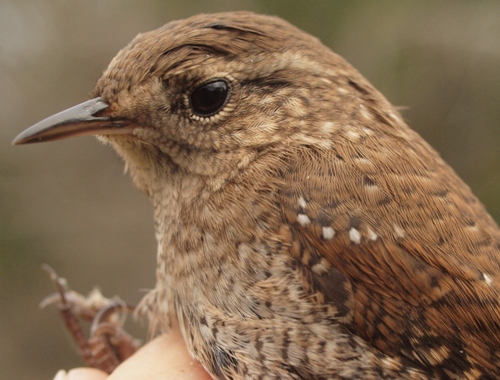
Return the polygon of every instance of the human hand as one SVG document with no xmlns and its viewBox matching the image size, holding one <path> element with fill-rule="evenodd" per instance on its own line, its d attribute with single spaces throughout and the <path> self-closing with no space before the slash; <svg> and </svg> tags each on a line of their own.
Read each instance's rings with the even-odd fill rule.
<svg viewBox="0 0 500 380">
<path fill-rule="evenodd" d="M 73 369 L 66 373 L 64 370 L 59 371 L 54 380 L 123 380 L 142 379 L 146 378 L 152 380 L 170 378 L 168 379 L 189 380 L 207 380 L 211 379 L 210 375 L 206 373 L 201 364 L 193 360 L 188 353 L 182 335 L 178 332 L 171 332 L 171 333 L 163 335 L 153 340 L 144 346 L 136 353 L 124 362 L 109 376 L 105 373 L 99 370 L 91 368 L 79 368 Z"/>
</svg>

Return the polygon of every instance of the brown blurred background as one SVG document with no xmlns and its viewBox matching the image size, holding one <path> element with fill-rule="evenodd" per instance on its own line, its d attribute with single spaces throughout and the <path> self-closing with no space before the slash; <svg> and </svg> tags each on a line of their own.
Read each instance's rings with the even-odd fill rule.
<svg viewBox="0 0 500 380">
<path fill-rule="evenodd" d="M 360 70 L 393 104 L 408 107 L 402 111 L 409 124 L 426 138 L 468 183 L 498 221 L 500 214 L 500 1 L 447 0 L 434 2 L 396 1 L 231 1 L 181 0 L 175 1 L 140 1 L 96 0 L 78 1 L 0 0 L 0 377 L 20 379 L 51 379 L 58 369 L 80 365 L 80 360 L 69 344 L 54 308 L 39 311 L 38 302 L 54 288 L 39 267 L 47 262 L 68 280 L 73 289 L 86 293 L 96 284 L 108 295 L 117 294 L 136 303 L 144 293 L 140 291 L 154 285 L 155 247 L 151 207 L 147 198 L 133 187 L 115 153 L 89 137 L 31 146 L 13 147 L 9 144 L 18 132 L 47 116 L 83 101 L 114 54 L 138 33 L 156 28 L 169 21 L 200 13 L 243 9 L 278 15 L 316 36 Z"/>
</svg>

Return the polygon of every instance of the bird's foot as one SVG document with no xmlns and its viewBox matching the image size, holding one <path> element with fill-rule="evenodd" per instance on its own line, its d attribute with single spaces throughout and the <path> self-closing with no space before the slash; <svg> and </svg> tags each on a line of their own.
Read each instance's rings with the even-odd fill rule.
<svg viewBox="0 0 500 380">
<path fill-rule="evenodd" d="M 94 289 L 87 297 L 70 290 L 65 279 L 60 277 L 51 267 L 44 264 L 43 268 L 49 275 L 56 288 L 57 292 L 44 298 L 40 304 L 41 308 L 55 303 L 58 307 L 65 326 L 70 333 L 86 365 L 111 373 L 120 363 L 129 357 L 138 349 L 139 345 L 137 341 L 123 329 L 126 315 L 134 310 L 134 306 L 128 304 L 117 297 L 105 298 L 98 289 Z M 90 321 L 91 325 L 89 337 L 83 332 L 81 321 Z"/>
</svg>

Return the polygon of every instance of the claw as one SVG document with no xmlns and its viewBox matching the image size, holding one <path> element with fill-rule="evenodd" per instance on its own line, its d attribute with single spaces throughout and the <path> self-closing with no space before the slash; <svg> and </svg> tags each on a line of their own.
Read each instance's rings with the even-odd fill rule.
<svg viewBox="0 0 500 380">
<path fill-rule="evenodd" d="M 130 356 L 138 349 L 139 345 L 135 339 L 123 330 L 126 314 L 134 310 L 135 306 L 126 303 L 117 297 L 105 298 L 99 290 L 95 289 L 86 297 L 69 289 L 67 282 L 64 278 L 59 277 L 54 269 L 44 264 L 42 268 L 48 273 L 56 289 L 56 293 L 49 295 L 40 302 L 41 309 L 51 304 L 57 304 L 62 318 L 68 331 L 72 336 L 84 361 L 88 366 L 101 369 L 109 374 L 124 360 Z M 90 335 L 88 339 L 84 333 L 80 324 L 80 319 L 92 321 Z"/>
</svg>

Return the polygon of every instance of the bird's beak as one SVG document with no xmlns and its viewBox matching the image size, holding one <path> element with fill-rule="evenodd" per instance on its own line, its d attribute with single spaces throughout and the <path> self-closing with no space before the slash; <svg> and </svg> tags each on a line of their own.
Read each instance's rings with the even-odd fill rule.
<svg viewBox="0 0 500 380">
<path fill-rule="evenodd" d="M 130 121 L 106 116 L 95 116 L 110 106 L 98 97 L 87 101 L 45 119 L 27 129 L 18 135 L 13 141 L 13 145 L 18 145 L 39 142 L 44 142 L 79 136 L 90 135 L 131 134 L 132 134 L 132 126 Z"/>
</svg>

